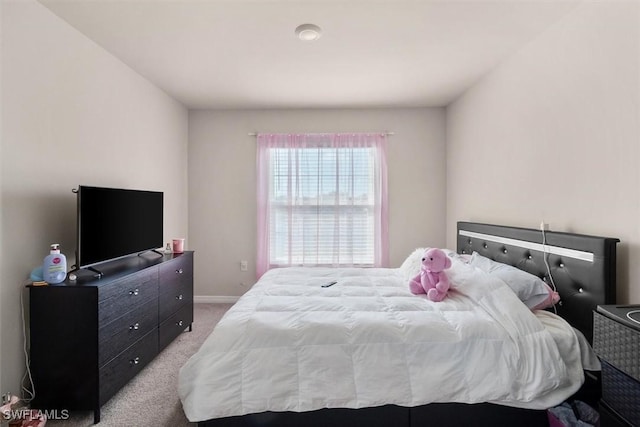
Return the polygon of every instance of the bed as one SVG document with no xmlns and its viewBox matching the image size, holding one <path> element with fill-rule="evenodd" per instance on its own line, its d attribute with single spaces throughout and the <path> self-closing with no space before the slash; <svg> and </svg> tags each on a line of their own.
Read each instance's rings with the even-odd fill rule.
<svg viewBox="0 0 640 427">
<path fill-rule="evenodd" d="M 435 304 L 407 291 L 407 267 L 416 268 L 406 261 L 400 269 L 316 269 L 292 268 L 271 270 L 229 310 L 200 349 L 181 369 L 179 392 L 187 418 L 201 426 L 323 426 L 327 425 L 408 426 L 428 425 L 457 426 L 473 420 L 474 425 L 503 425 L 547 426 L 545 410 L 578 393 L 597 400 L 598 377 L 582 369 L 594 369 L 587 343 L 592 339 L 592 312 L 598 304 L 615 303 L 616 239 L 555 232 L 537 230 L 475 223 L 459 222 L 456 251 L 449 254 L 454 263 L 448 273 L 454 286 L 446 300 Z M 555 306 L 558 316 L 546 310 L 530 310 L 504 282 L 469 265 L 471 256 L 494 261 L 531 273 L 556 287 L 562 301 Z"/>
</svg>

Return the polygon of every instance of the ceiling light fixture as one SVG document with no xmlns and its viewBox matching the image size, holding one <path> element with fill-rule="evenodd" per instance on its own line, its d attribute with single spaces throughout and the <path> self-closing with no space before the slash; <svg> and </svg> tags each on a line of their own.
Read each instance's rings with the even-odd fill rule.
<svg viewBox="0 0 640 427">
<path fill-rule="evenodd" d="M 295 33 L 300 40 L 305 41 L 314 41 L 320 38 L 321 34 L 321 28 L 316 25 L 312 24 L 302 24 L 295 29 Z"/>
</svg>

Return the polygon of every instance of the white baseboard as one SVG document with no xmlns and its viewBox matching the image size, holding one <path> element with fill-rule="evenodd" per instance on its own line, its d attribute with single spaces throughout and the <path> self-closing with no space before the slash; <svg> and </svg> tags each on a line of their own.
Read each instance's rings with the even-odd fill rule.
<svg viewBox="0 0 640 427">
<path fill-rule="evenodd" d="M 194 298 L 194 303 L 225 303 L 225 304 L 238 302 L 239 296 L 199 296 L 195 295 Z"/>
</svg>

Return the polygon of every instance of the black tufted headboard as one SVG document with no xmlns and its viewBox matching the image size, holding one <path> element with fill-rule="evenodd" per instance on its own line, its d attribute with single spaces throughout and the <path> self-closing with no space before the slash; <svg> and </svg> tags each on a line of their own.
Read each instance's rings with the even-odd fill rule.
<svg viewBox="0 0 640 427">
<path fill-rule="evenodd" d="M 616 304 L 616 246 L 618 239 L 549 231 L 545 231 L 546 245 L 542 246 L 543 236 L 540 230 L 466 222 L 458 222 L 457 243 L 457 253 L 471 254 L 475 251 L 496 261 L 511 265 L 540 277 L 550 284 L 544 258 L 545 254 L 554 283 L 562 301 L 556 306 L 558 314 L 583 333 L 591 343 L 593 334 L 592 313 L 598 304 Z"/>
</svg>

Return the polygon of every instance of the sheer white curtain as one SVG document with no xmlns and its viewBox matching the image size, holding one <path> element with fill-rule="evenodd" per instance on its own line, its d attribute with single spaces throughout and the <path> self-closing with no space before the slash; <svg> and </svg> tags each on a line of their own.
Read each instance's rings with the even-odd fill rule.
<svg viewBox="0 0 640 427">
<path fill-rule="evenodd" d="M 326 134 L 257 134 L 258 204 L 258 240 L 257 271 L 258 277 L 273 266 L 387 266 L 388 260 L 386 134 L 372 133 Z"/>
</svg>

